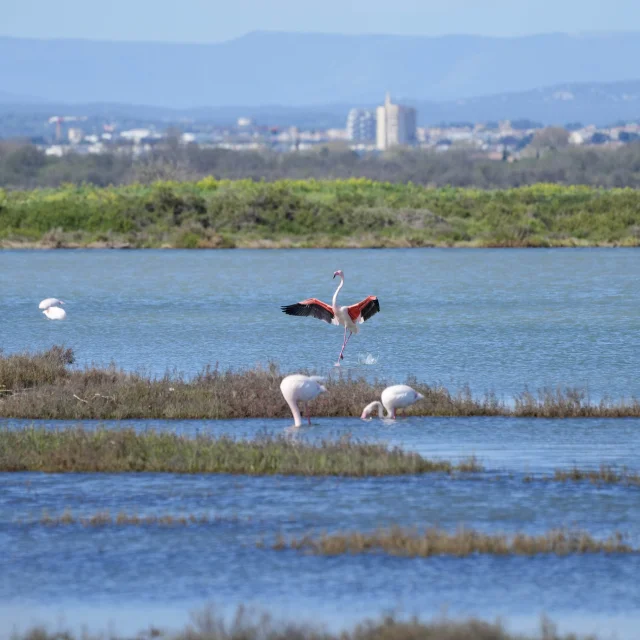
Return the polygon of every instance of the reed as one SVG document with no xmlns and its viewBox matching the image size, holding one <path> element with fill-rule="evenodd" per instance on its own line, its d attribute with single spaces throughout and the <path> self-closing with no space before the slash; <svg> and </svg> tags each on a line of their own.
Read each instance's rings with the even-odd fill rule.
<svg viewBox="0 0 640 640">
<path fill-rule="evenodd" d="M 568 470 L 559 469 L 555 471 L 552 480 L 559 482 L 582 482 L 587 481 L 596 484 L 623 484 L 627 485 L 640 486 L 640 473 L 630 471 L 624 468 L 620 470 L 608 465 L 601 465 L 599 469 L 586 470 L 582 470 L 576 467 Z"/>
<path fill-rule="evenodd" d="M 334 441 L 307 443 L 283 435 L 271 436 L 264 434 L 252 440 L 217 437 L 204 434 L 191 438 L 175 434 L 150 430 L 138 433 L 133 429 L 98 429 L 89 431 L 80 427 L 57 430 L 30 427 L 23 429 L 0 429 L 0 471 L 9 472 L 33 471 L 57 473 L 70 472 L 160 472 L 194 474 L 218 473 L 256 475 L 348 476 L 353 477 L 482 471 L 482 467 L 473 459 L 454 464 L 448 461 L 428 460 L 417 454 L 379 444 L 360 442 L 347 437 Z"/>
<path fill-rule="evenodd" d="M 639 551 L 628 544 L 619 532 L 604 540 L 599 540 L 582 531 L 554 530 L 538 536 L 519 533 L 514 535 L 498 534 L 487 534 L 462 528 L 453 533 L 434 527 L 420 531 L 415 528 L 404 528 L 394 526 L 387 529 L 379 529 L 373 532 L 346 532 L 315 534 L 287 538 L 279 534 L 271 546 L 276 550 L 296 550 L 318 555 L 330 556 L 378 553 L 407 557 L 430 557 L 444 555 L 464 557 L 474 554 L 531 556 L 541 554 L 553 554 L 557 555 L 607 553 L 635 553 Z M 264 546 L 264 541 L 259 541 L 258 546 Z"/>
<path fill-rule="evenodd" d="M 92 419 L 195 419 L 292 418 L 278 386 L 283 376 L 276 365 L 241 371 L 222 371 L 216 366 L 207 366 L 189 380 L 174 371 L 158 377 L 124 371 L 114 366 L 73 368 L 73 350 L 54 345 L 49 351 L 8 355 L 0 353 L 0 417 L 73 420 Z M 640 403 L 637 399 L 592 403 L 585 392 L 576 389 L 558 390 L 543 390 L 536 395 L 526 391 L 518 397 L 514 407 L 507 406 L 492 394 L 475 398 L 467 387 L 453 393 L 443 387 L 425 385 L 411 379 L 409 383 L 426 397 L 407 410 L 407 415 L 452 416 L 504 416 L 557 418 L 580 417 L 621 417 L 640 416 Z M 328 393 L 318 397 L 311 405 L 313 415 L 319 417 L 359 417 L 365 405 L 379 397 L 387 383 L 342 375 L 327 382 Z"/>
<path fill-rule="evenodd" d="M 154 638 L 166 638 L 172 640 L 578 640 L 578 636 L 559 634 L 554 624 L 548 618 L 542 617 L 539 633 L 534 635 L 515 635 L 508 632 L 500 621 L 491 623 L 475 619 L 454 621 L 444 617 L 428 622 L 424 622 L 415 617 L 408 619 L 386 616 L 376 620 L 366 620 L 352 628 L 335 633 L 326 630 L 324 625 L 305 624 L 297 622 L 279 622 L 269 615 L 257 613 L 240 606 L 229 622 L 209 608 L 192 616 L 192 623 L 179 632 L 169 632 L 154 626 L 128 637 L 109 634 L 110 640 L 144 640 Z M 49 631 L 43 627 L 36 627 L 22 634 L 13 636 L 15 640 L 95 640 L 102 640 L 104 636 L 89 633 L 85 630 L 80 637 L 68 631 Z M 583 640 L 596 640 L 593 635 Z"/>
<path fill-rule="evenodd" d="M 640 416 L 640 401 L 636 398 L 616 400 L 605 398 L 595 403 L 591 401 L 586 390 L 573 387 L 551 389 L 542 389 L 535 393 L 528 391 L 523 392 L 515 398 L 515 407 L 510 413 L 514 416 L 548 418 L 574 418 L 607 417 L 615 418 Z"/>
<path fill-rule="evenodd" d="M 193 525 L 204 525 L 223 522 L 238 522 L 238 518 L 218 516 L 210 517 L 206 514 L 198 515 L 194 514 L 182 515 L 165 514 L 161 515 L 140 515 L 133 513 L 120 512 L 112 516 L 108 510 L 85 516 L 77 516 L 67 510 L 60 515 L 51 515 L 45 511 L 37 521 L 21 521 L 20 524 L 32 525 L 37 524 L 53 527 L 79 525 L 88 528 L 95 528 L 111 526 L 125 527 L 138 526 L 183 527 Z"/>
</svg>

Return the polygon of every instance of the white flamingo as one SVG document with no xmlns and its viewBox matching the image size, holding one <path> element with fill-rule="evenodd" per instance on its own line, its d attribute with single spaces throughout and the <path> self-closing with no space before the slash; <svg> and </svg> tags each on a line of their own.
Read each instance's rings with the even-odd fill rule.
<svg viewBox="0 0 640 640">
<path fill-rule="evenodd" d="M 282 381 L 280 387 L 282 393 L 293 414 L 295 427 L 300 427 L 302 423 L 300 411 L 298 407 L 298 402 L 305 402 L 305 411 L 309 424 L 311 424 L 308 402 L 312 400 L 320 394 L 327 391 L 325 387 L 320 383 L 325 380 L 323 377 L 315 376 L 308 376 L 300 374 L 294 374 L 285 377 Z"/>
<path fill-rule="evenodd" d="M 44 310 L 48 309 L 53 306 L 59 306 L 64 305 L 64 302 L 58 299 L 54 298 L 48 298 L 43 300 L 39 304 L 39 309 Z"/>
<path fill-rule="evenodd" d="M 334 294 L 331 305 L 314 298 L 310 298 L 297 303 L 280 307 L 285 314 L 296 316 L 311 316 L 322 320 L 330 324 L 344 327 L 344 339 L 336 367 L 340 365 L 347 344 L 351 336 L 359 331 L 357 325 L 364 322 L 381 310 L 377 296 L 369 296 L 360 302 L 349 306 L 338 306 L 337 297 L 344 284 L 344 273 L 340 270 L 333 273 L 333 278 L 339 276 L 341 280 L 339 285 Z M 347 331 L 350 332 L 347 338 Z"/>
<path fill-rule="evenodd" d="M 62 308 L 55 306 L 50 306 L 42 312 L 48 319 L 53 320 L 64 320 L 66 317 L 66 312 Z"/>
<path fill-rule="evenodd" d="M 378 401 L 374 401 L 365 407 L 362 412 L 361 419 L 368 419 L 371 413 L 377 409 L 379 418 L 383 418 L 383 405 L 387 412 L 387 418 L 396 419 L 396 409 L 405 408 L 424 398 L 423 394 L 417 392 L 408 385 L 393 385 L 384 389 L 381 395 L 382 402 Z"/>
</svg>

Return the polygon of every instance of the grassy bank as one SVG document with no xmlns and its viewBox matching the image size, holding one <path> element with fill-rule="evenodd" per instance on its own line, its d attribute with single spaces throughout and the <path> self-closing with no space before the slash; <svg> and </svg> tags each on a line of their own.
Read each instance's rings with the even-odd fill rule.
<svg viewBox="0 0 640 640">
<path fill-rule="evenodd" d="M 376 620 L 366 620 L 349 630 L 344 630 L 337 634 L 327 631 L 325 625 L 320 622 L 317 626 L 295 622 L 279 622 L 267 614 L 255 614 L 241 606 L 230 621 L 218 616 L 210 609 L 193 615 L 193 622 L 181 631 L 167 631 L 154 626 L 130 636 L 119 636 L 111 629 L 108 636 L 111 640 L 144 640 L 148 638 L 164 638 L 174 640 L 577 640 L 577 636 L 559 634 L 552 622 L 542 617 L 540 632 L 534 635 L 510 634 L 500 622 L 490 623 L 478 620 L 454 621 L 444 618 L 428 622 L 422 622 L 416 618 L 405 620 L 389 616 Z M 13 635 L 14 640 L 93 640 L 102 640 L 105 636 L 101 634 L 92 635 L 87 629 L 79 637 L 68 631 L 51 631 L 39 626 L 25 633 Z M 119 621 L 115 619 L 111 622 L 117 627 Z"/>
<path fill-rule="evenodd" d="M 436 473 L 454 474 L 483 472 L 484 468 L 474 456 L 455 463 L 444 460 L 429 460 L 417 454 L 383 444 L 355 440 L 349 437 L 313 443 L 299 441 L 284 435 L 272 436 L 263 433 L 253 440 L 199 435 L 193 438 L 149 429 L 139 432 L 132 429 L 118 429 L 70 427 L 56 430 L 33 427 L 16 429 L 0 429 L 0 472 L 34 471 L 39 472 L 159 472 L 182 473 L 222 473 L 256 475 L 288 475 L 360 477 Z M 557 469 L 553 475 L 523 475 L 523 482 L 589 482 L 596 485 L 613 484 L 640 486 L 640 473 L 603 465 L 598 469 Z"/>
<path fill-rule="evenodd" d="M 15 430 L 0 429 L 0 472 L 36 471 L 41 472 L 114 472 L 223 473 L 231 474 L 266 475 L 340 476 L 359 477 L 433 473 L 448 473 L 482 471 L 481 466 L 473 459 L 456 464 L 445 461 L 431 461 L 417 454 L 384 445 L 357 442 L 347 438 L 316 443 L 305 443 L 283 436 L 272 437 L 265 435 L 254 440 L 247 440 L 201 435 L 192 438 L 149 430 L 139 433 L 131 429 L 98 429 L 90 431 L 79 428 L 52 430 L 28 428 Z"/>
<path fill-rule="evenodd" d="M 620 534 L 615 534 L 604 540 L 596 539 L 586 532 L 557 530 L 536 536 L 519 533 L 514 535 L 486 534 L 462 528 L 453 534 L 437 528 L 429 528 L 421 532 L 416 529 L 405 529 L 397 526 L 389 529 L 383 529 L 373 532 L 349 532 L 286 538 L 280 534 L 271 546 L 275 550 L 293 549 L 319 555 L 331 555 L 378 553 L 410 557 L 429 557 L 443 555 L 463 557 L 475 554 L 508 555 L 523 555 L 552 554 L 559 555 L 597 553 L 635 553 L 639 551 L 626 543 Z M 258 546 L 265 545 L 262 540 Z"/>
<path fill-rule="evenodd" d="M 457 188 L 428 188 L 411 184 L 394 184 L 361 179 L 333 180 L 283 180 L 269 183 L 246 180 L 219 180 L 209 177 L 196 182 L 159 182 L 149 186 L 137 184 L 106 188 L 75 186 L 29 191 L 0 191 L 0 247 L 162 247 L 195 248 L 270 247 L 413 247 L 436 246 L 518 247 L 565 246 L 640 246 L 640 192 L 632 189 L 609 189 L 541 184 L 527 187 L 491 191 Z"/>
<path fill-rule="evenodd" d="M 104 368 L 89 367 L 82 369 L 73 368 L 74 352 L 61 346 L 44 352 L 7 355 L 0 354 L 0 417 L 35 419 L 201 419 L 280 418 L 291 420 L 291 415 L 279 389 L 282 374 L 274 367 L 236 372 L 207 367 L 190 380 L 171 374 L 156 378 L 121 371 L 114 367 Z M 433 387 L 409 381 L 426 398 L 406 410 L 408 415 L 457 416 L 502 416 L 559 418 L 582 417 L 640 417 L 640 402 L 636 400 L 591 402 L 584 392 L 572 389 L 522 393 L 516 399 L 515 406 L 507 406 L 493 396 L 474 397 L 467 388 L 453 394 L 443 387 Z M 386 383 L 382 382 L 370 383 L 361 378 L 342 377 L 327 381 L 328 392 L 311 402 L 312 414 L 319 417 L 359 417 L 364 406 L 379 397 Z"/>
</svg>

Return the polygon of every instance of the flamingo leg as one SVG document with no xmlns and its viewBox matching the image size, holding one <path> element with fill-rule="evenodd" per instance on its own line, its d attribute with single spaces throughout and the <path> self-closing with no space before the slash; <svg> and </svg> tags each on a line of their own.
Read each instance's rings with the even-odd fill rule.
<svg viewBox="0 0 640 640">
<path fill-rule="evenodd" d="M 310 412 L 309 406 L 308 403 L 305 403 L 305 406 L 306 416 L 308 420 L 308 424 L 311 425 Z"/>
<path fill-rule="evenodd" d="M 342 347 L 340 352 L 339 357 L 337 364 L 338 367 L 340 364 L 340 360 L 343 359 L 343 353 L 346 346 L 347 340 L 347 328 L 345 325 L 345 328 Z"/>
<path fill-rule="evenodd" d="M 349 335 L 350 336 L 346 337 L 346 327 L 345 329 L 345 339 L 340 355 L 340 359 L 343 359 L 343 353 L 347 345 L 350 338 L 353 334 L 350 330 Z"/>
</svg>

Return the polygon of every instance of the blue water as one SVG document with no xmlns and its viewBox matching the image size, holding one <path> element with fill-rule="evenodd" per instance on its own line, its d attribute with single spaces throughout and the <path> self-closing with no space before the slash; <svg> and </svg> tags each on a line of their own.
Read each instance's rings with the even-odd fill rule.
<svg viewBox="0 0 640 640">
<path fill-rule="evenodd" d="M 603 463 L 640 471 L 640 420 L 547 420 L 496 418 L 411 418 L 390 422 L 317 418 L 294 437 L 311 440 L 344 436 L 388 442 L 433 458 L 457 460 L 476 454 L 486 472 L 452 479 L 444 475 L 365 479 L 168 475 L 0 474 L 0 638 L 36 622 L 105 629 L 111 621 L 120 632 L 134 632 L 151 623 L 176 627 L 188 621 L 188 612 L 213 602 L 224 614 L 244 602 L 289 618 L 315 620 L 337 627 L 392 610 L 427 618 L 447 610 L 451 616 L 504 617 L 516 629 L 533 629 L 541 612 L 559 620 L 563 629 L 640 638 L 640 555 L 513 558 L 489 557 L 410 559 L 378 555 L 329 558 L 257 548 L 255 542 L 275 535 L 374 528 L 392 524 L 475 528 L 483 531 L 540 533 L 559 526 L 582 528 L 601 538 L 619 530 L 640 546 L 639 487 L 545 482 L 542 477 L 557 468 L 594 468 Z M 507 399 L 525 388 L 562 385 L 585 386 L 593 398 L 639 395 L 640 255 L 636 250 L 551 250 L 547 251 L 429 250 L 323 251 L 110 251 L 0 252 L 0 345 L 7 353 L 63 343 L 74 348 L 79 364 L 115 362 L 127 369 L 161 374 L 168 368 L 191 375 L 210 362 L 240 368 L 275 360 L 288 372 L 304 366 L 330 372 L 340 346 L 341 330 L 312 319 L 286 317 L 278 307 L 313 295 L 330 301 L 335 268 L 347 273 L 343 299 L 346 304 L 377 293 L 382 309 L 350 342 L 343 369 L 399 382 L 410 376 L 455 387 L 468 383 L 475 392 L 494 391 Z M 39 522 L 43 512 L 57 516 L 68 509 L 77 517 L 104 511 L 165 515 L 208 515 L 210 523 L 185 527 L 46 527 Z M 282 434 L 292 420 L 84 422 L 82 426 L 170 430 L 189 435 L 203 432 L 249 438 L 265 432 Z M 48 295 L 67 300 L 67 322 L 47 322 L 36 305 Z M 33 421 L 0 420 L 0 427 L 17 428 Z M 78 423 L 40 421 L 43 428 L 58 428 Z"/>
<path fill-rule="evenodd" d="M 409 418 L 394 425 L 348 419 L 318 419 L 296 437 L 314 439 L 350 434 L 395 444 L 436 458 L 460 459 L 474 453 L 486 467 L 485 473 L 452 479 L 442 474 L 413 477 L 359 479 L 227 476 L 185 476 L 165 474 L 0 474 L 0 547 L 10 551 L 0 557 L 0 609 L 13 624 L 25 624 L 25 618 L 53 622 L 63 614 L 71 622 L 115 621 L 118 629 L 133 630 L 150 623 L 178 625 L 186 621 L 186 612 L 213 602 L 225 613 L 240 603 L 251 603 L 286 617 L 304 617 L 340 625 L 390 610 L 430 617 L 446 608 L 452 616 L 478 615 L 490 619 L 501 614 L 521 629 L 534 628 L 538 614 L 545 612 L 567 626 L 580 614 L 591 625 L 625 632 L 640 620 L 639 555 L 514 558 L 489 557 L 413 559 L 393 558 L 380 555 L 328 558 L 255 548 L 258 540 L 276 535 L 372 528 L 394 524 L 423 526 L 436 525 L 452 530 L 462 525 L 489 532 L 543 532 L 556 527 L 578 527 L 602 538 L 617 530 L 628 534 L 630 543 L 640 546 L 640 489 L 633 486 L 547 483 L 541 477 L 556 468 L 595 467 L 602 463 L 639 470 L 640 420 L 528 420 L 484 418 Z M 46 527 L 38 522 L 43 513 L 60 514 L 68 509 L 76 516 L 89 516 L 101 511 L 164 515 L 207 515 L 212 522 L 185 528 L 139 527 L 85 528 L 81 526 Z M 185 434 L 207 432 L 245 437 L 283 432 L 286 420 L 103 423 L 106 428 L 172 429 Z M 39 426 L 57 428 L 74 423 L 44 422 Z M 23 421 L 3 421 L 0 427 L 20 427 Z"/>
<path fill-rule="evenodd" d="M 413 374 L 426 383 L 440 382 L 454 388 L 468 383 L 477 394 L 493 391 L 506 398 L 524 390 L 558 385 L 585 386 L 593 398 L 640 394 L 640 340 L 640 252 L 634 249 L 462 250 L 412 250 L 44 251 L 0 251 L 0 347 L 9 352 L 61 343 L 74 347 L 79 363 L 116 363 L 122 367 L 160 374 L 171 368 L 191 375 L 208 363 L 241 368 L 276 360 L 288 372 L 304 366 L 328 372 L 337 359 L 343 330 L 311 318 L 288 317 L 278 307 L 313 296 L 330 302 L 336 285 L 332 273 L 343 268 L 346 278 L 340 301 L 348 305 L 374 293 L 380 298 L 381 312 L 365 323 L 346 349 L 345 369 L 398 382 Z M 38 309 L 38 301 L 52 295 L 67 301 L 67 322 L 49 322 Z M 361 365 L 368 355 L 377 364 Z"/>
</svg>

